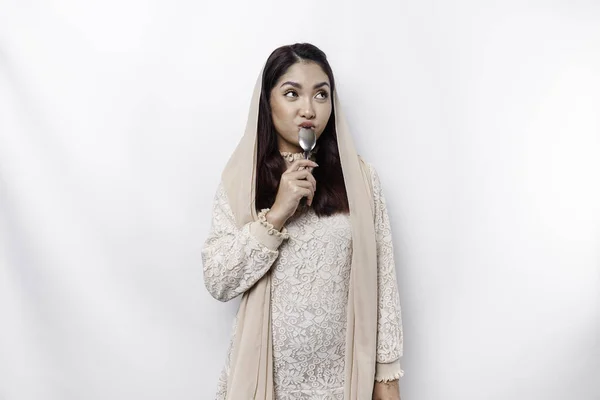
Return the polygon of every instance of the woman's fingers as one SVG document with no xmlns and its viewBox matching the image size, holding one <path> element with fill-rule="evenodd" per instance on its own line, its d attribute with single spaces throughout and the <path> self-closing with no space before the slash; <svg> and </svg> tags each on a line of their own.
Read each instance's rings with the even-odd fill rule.
<svg viewBox="0 0 600 400">
<path fill-rule="evenodd" d="M 314 184 L 311 182 L 307 180 L 296 180 L 291 182 L 293 185 L 309 189 L 314 191 Z"/>
<path fill-rule="evenodd" d="M 312 174 L 307 170 L 301 170 L 299 171 L 289 172 L 285 174 L 286 178 L 291 182 L 292 181 L 296 181 L 303 180 L 312 184 L 313 188 L 311 189 L 316 190 L 316 180 Z"/>
<path fill-rule="evenodd" d="M 303 197 L 307 197 L 308 202 L 309 206 L 311 202 L 314 197 L 314 187 L 312 183 L 306 180 L 296 180 L 298 181 L 293 181 L 292 184 L 295 188 L 296 193 L 300 194 L 302 198 Z"/>
<path fill-rule="evenodd" d="M 302 197 L 306 197 L 308 205 L 309 205 L 313 202 L 312 201 L 314 195 L 312 190 L 310 189 L 302 188 L 298 188 L 300 194 L 301 192 L 302 196 Z"/>
<path fill-rule="evenodd" d="M 316 180 L 312 174 L 312 173 L 308 175 L 307 174 L 306 180 L 312 183 L 315 191 L 316 191 L 316 187 L 317 183 Z"/>
<path fill-rule="evenodd" d="M 294 171 L 298 171 L 300 167 L 318 167 L 318 164 L 310 160 L 302 159 L 300 159 L 295 161 L 289 166 L 285 172 L 286 173 Z"/>
<path fill-rule="evenodd" d="M 306 169 L 302 169 L 304 170 L 300 170 L 287 172 L 285 174 L 288 178 L 292 180 L 307 179 L 308 175 L 312 175 L 310 171 Z"/>
<path fill-rule="evenodd" d="M 281 179 L 281 183 L 286 183 L 284 186 L 291 190 L 301 197 L 307 197 L 307 203 L 310 207 L 316 190 L 316 180 L 310 171 L 319 165 L 310 160 L 301 159 L 293 162 L 290 166 L 284 173 Z"/>
</svg>

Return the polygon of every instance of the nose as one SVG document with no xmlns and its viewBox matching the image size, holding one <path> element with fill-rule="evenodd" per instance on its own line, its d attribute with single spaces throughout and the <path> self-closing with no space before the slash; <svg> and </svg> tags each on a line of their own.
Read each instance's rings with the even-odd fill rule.
<svg viewBox="0 0 600 400">
<path fill-rule="evenodd" d="M 311 119 L 315 118 L 315 112 L 310 97 L 307 101 L 303 103 L 299 113 L 300 113 L 300 116 L 306 119 Z"/>
</svg>

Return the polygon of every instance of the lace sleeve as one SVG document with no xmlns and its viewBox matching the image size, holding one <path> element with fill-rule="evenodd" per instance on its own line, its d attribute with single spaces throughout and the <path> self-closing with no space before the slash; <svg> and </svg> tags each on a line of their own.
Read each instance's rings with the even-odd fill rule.
<svg viewBox="0 0 600 400">
<path fill-rule="evenodd" d="M 377 345 L 377 362 L 376 381 L 386 381 L 397 379 L 403 375 L 399 360 L 403 352 L 403 334 L 400 304 L 396 276 L 391 229 L 386 204 L 379 177 L 374 167 L 370 166 L 373 191 L 375 216 L 374 218 L 377 248 L 378 276 L 378 322 Z"/>
<path fill-rule="evenodd" d="M 219 301 L 228 301 L 236 297 L 252 287 L 270 268 L 279 255 L 278 247 L 288 235 L 273 231 L 259 221 L 252 222 L 244 225 L 240 230 L 236 225 L 234 216 L 228 202 L 227 196 L 221 182 L 214 199 L 211 230 L 202 250 L 202 260 L 205 285 L 210 294 Z"/>
</svg>

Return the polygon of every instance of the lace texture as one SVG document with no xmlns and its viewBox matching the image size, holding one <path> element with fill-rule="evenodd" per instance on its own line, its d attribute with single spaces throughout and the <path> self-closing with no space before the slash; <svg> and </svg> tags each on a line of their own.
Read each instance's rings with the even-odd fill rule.
<svg viewBox="0 0 600 400">
<path fill-rule="evenodd" d="M 203 247 L 202 256 L 205 285 L 210 294 L 215 298 L 221 301 L 228 301 L 243 293 L 255 284 L 270 268 L 279 255 L 279 251 L 275 250 L 265 242 L 265 234 L 280 244 L 284 236 L 268 235 L 268 228 L 259 221 L 246 224 L 241 230 L 237 228 L 233 214 L 229 205 L 222 183 L 218 189 L 214 201 L 211 231 Z M 251 231 L 262 233 L 262 235 L 252 235 Z"/>
<path fill-rule="evenodd" d="M 220 185 L 216 195 L 213 216 L 213 228 L 203 251 L 204 273 L 207 287 L 212 295 L 220 300 L 226 301 L 244 292 L 270 270 L 272 274 L 272 323 L 275 395 L 277 400 L 306 399 L 343 399 L 345 360 L 346 312 L 352 252 L 351 226 L 348 215 L 339 214 L 327 217 L 318 217 L 310 208 L 287 221 L 286 228 L 289 239 L 280 241 L 277 250 L 266 244 L 260 235 L 253 235 L 257 228 L 246 225 L 241 230 L 236 227 L 224 190 Z M 393 254 L 393 247 L 386 205 L 378 176 L 374 168 L 370 166 L 375 208 L 379 293 L 377 351 L 378 373 L 374 379 L 385 381 L 403 376 L 399 361 L 402 354 L 403 339 L 401 315 Z M 225 366 L 219 379 L 218 400 L 225 399 L 231 349 L 230 345 Z M 266 226 L 260 225 L 260 229 L 267 230 Z"/>
<path fill-rule="evenodd" d="M 281 155 L 287 163 L 288 165 L 299 159 L 304 159 L 304 153 L 300 152 L 301 153 L 281 152 L 280 153 Z M 317 145 L 309 154 L 309 159 L 313 161 L 317 160 L 316 159 L 316 153 L 318 152 L 319 146 Z"/>
<path fill-rule="evenodd" d="M 258 214 L 258 220 L 266 229 L 267 227 L 268 234 L 277 236 L 283 239 L 289 239 L 289 235 L 285 227 L 282 228 L 282 231 L 277 231 L 271 223 L 266 220 L 266 214 L 271 210 L 268 208 L 266 209 L 262 209 Z"/>
</svg>

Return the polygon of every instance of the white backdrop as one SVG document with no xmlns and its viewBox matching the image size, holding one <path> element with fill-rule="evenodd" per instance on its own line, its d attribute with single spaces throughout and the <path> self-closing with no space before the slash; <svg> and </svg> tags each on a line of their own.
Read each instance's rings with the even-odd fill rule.
<svg viewBox="0 0 600 400">
<path fill-rule="evenodd" d="M 279 45 L 308 40 L 328 53 L 359 150 L 378 169 L 388 199 L 394 234 L 405 334 L 403 400 L 599 400 L 600 391 L 600 4 L 596 1 L 381 1 L 226 2 L 111 0 L 88 2 L 70 0 L 42 1 L 0 0 L 0 400 L 212 399 L 225 354 L 237 301 L 221 305 L 204 290 L 200 251 L 209 229 L 212 198 L 224 166 L 243 131 L 254 80 L 269 53 Z"/>
</svg>

